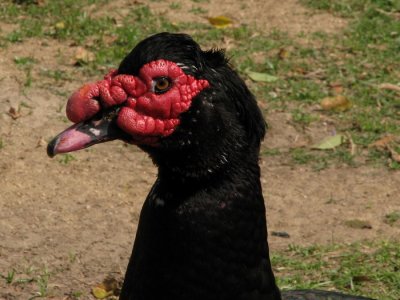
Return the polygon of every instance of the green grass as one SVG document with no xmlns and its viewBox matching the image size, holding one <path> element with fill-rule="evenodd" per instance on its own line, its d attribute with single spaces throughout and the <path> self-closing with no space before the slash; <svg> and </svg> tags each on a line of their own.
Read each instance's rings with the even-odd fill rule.
<svg viewBox="0 0 400 300">
<path fill-rule="evenodd" d="M 12 269 L 5 275 L 0 274 L 0 277 L 2 277 L 7 285 L 19 286 L 23 288 L 29 285 L 32 285 L 32 290 L 36 291 L 34 292 L 29 299 L 44 298 L 49 296 L 49 281 L 51 277 L 51 273 L 45 265 L 39 269 L 33 266 L 21 269 L 20 271 L 18 267 Z"/>
<path fill-rule="evenodd" d="M 297 289 L 315 289 L 336 290 L 343 291 L 350 294 L 367 296 L 382 300 L 399 299 L 400 295 L 400 243 L 392 242 L 382 242 L 380 243 L 360 243 L 345 245 L 313 246 L 307 247 L 290 246 L 287 250 L 280 253 L 274 253 L 272 256 L 272 261 L 278 281 L 279 286 L 286 290 Z"/>
<path fill-rule="evenodd" d="M 72 154 L 66 153 L 68 154 L 64 154 L 60 155 L 60 156 L 59 160 L 58 160 L 60 164 L 65 165 L 66 165 L 75 160 L 76 160 L 75 156 L 72 155 Z"/>
<path fill-rule="evenodd" d="M 395 211 L 390 213 L 385 216 L 385 222 L 390 225 L 393 225 L 399 221 L 400 221 L 400 211 Z"/>
</svg>

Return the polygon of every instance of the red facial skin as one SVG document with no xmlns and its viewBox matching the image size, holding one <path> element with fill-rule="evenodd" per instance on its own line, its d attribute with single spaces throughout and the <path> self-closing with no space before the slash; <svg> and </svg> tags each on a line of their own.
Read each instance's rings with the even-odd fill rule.
<svg viewBox="0 0 400 300">
<path fill-rule="evenodd" d="M 196 79 L 190 75 L 185 74 L 181 68 L 175 63 L 161 59 L 144 65 L 140 70 L 138 76 L 119 74 L 114 70 L 107 74 L 104 79 L 95 83 L 90 83 L 83 86 L 70 97 L 67 104 L 67 117 L 74 123 L 82 122 L 91 118 L 102 109 L 122 104 L 117 119 L 117 124 L 122 130 L 131 135 L 133 142 L 143 144 L 153 144 L 161 138 L 172 134 L 180 123 L 179 116 L 189 109 L 193 98 L 209 85 L 208 80 Z M 170 87 L 166 92 L 156 93 L 154 89 L 154 80 L 161 77 L 167 77 L 171 83 Z"/>
</svg>

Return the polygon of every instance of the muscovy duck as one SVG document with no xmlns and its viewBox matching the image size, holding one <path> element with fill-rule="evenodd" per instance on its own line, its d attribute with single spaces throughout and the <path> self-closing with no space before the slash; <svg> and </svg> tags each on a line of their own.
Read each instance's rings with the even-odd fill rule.
<svg viewBox="0 0 400 300">
<path fill-rule="evenodd" d="M 50 156 L 81 149 L 97 143 L 118 139 L 135 144 L 148 153 L 158 168 L 158 176 L 143 206 L 132 253 L 119 299 L 172 300 L 217 300 L 334 299 L 367 299 L 332 292 L 316 291 L 294 291 L 281 293 L 276 284 L 269 257 L 265 208 L 260 181 L 260 171 L 258 163 L 260 144 L 265 134 L 266 124 L 254 97 L 244 82 L 230 66 L 223 52 L 218 50 L 202 51 L 189 35 L 182 34 L 160 33 L 143 40 L 123 60 L 117 70 L 113 70 L 100 81 L 85 85 L 71 96 L 67 105 L 67 117 L 76 124 L 61 133 L 50 142 L 47 149 Z"/>
</svg>

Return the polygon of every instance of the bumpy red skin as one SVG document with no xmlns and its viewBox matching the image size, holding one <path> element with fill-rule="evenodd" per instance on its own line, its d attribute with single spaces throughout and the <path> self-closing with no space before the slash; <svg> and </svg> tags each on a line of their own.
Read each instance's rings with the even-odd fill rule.
<svg viewBox="0 0 400 300">
<path fill-rule="evenodd" d="M 144 65 L 139 72 L 139 76 L 120 74 L 113 70 L 105 76 L 104 80 L 84 85 L 69 98 L 66 111 L 68 117 L 72 122 L 76 123 L 90 119 L 103 108 L 107 108 L 117 105 L 123 105 L 119 112 L 117 119 L 117 125 L 123 130 L 131 135 L 134 141 L 153 141 L 172 134 L 180 123 L 179 116 L 189 108 L 193 98 L 209 85 L 208 80 L 198 79 L 184 73 L 182 69 L 175 63 L 161 59 Z M 172 86 L 167 92 L 159 94 L 154 93 L 154 79 L 158 77 L 167 77 L 171 80 Z"/>
</svg>

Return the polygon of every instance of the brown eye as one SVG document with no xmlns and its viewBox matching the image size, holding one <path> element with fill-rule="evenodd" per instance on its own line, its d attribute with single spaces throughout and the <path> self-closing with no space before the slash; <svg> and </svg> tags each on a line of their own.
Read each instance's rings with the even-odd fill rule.
<svg viewBox="0 0 400 300">
<path fill-rule="evenodd" d="M 161 78 L 156 78 L 155 81 L 154 89 L 156 93 L 162 93 L 168 91 L 171 86 L 171 80 L 170 82 L 169 78 L 163 77 L 159 77 Z"/>
</svg>

